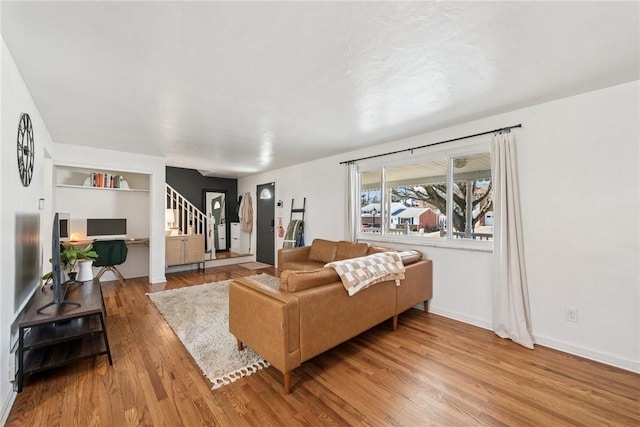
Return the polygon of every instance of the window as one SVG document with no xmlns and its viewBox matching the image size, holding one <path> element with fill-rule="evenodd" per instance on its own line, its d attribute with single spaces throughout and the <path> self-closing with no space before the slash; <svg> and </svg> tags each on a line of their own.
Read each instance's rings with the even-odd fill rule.
<svg viewBox="0 0 640 427">
<path fill-rule="evenodd" d="M 382 212 L 381 196 L 380 192 L 381 170 L 363 173 L 362 172 L 360 180 L 362 184 L 360 194 L 360 218 L 361 230 L 370 233 L 380 233 L 381 228 Z"/>
<path fill-rule="evenodd" d="M 371 238 L 373 234 L 393 240 L 411 238 L 426 241 L 472 241 L 493 239 L 493 227 L 491 165 L 489 151 L 450 155 L 441 154 L 438 159 L 425 157 L 423 161 L 383 167 L 360 172 L 360 238 Z"/>
<path fill-rule="evenodd" d="M 491 168 L 489 153 L 483 153 L 470 156 L 452 158 L 453 198 L 453 208 L 451 214 L 452 237 L 456 238 L 493 240 L 493 215 Z M 491 219 L 491 224 L 487 224 L 487 216 L 488 212 Z"/>
<path fill-rule="evenodd" d="M 271 199 L 272 197 L 272 195 L 269 189 L 265 188 L 260 192 L 259 197 L 259 199 Z"/>
</svg>

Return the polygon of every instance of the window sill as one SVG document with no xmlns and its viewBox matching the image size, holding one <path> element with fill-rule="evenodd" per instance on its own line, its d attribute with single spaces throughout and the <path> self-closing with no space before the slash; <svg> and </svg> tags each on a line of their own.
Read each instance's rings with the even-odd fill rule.
<svg viewBox="0 0 640 427">
<path fill-rule="evenodd" d="M 479 241 L 458 239 L 453 241 L 449 240 L 428 238 L 417 236 L 380 235 L 372 233 L 362 233 L 357 235 L 357 241 L 363 241 L 379 243 L 407 244 L 412 246 L 427 247 L 434 247 L 459 250 L 483 252 L 493 252 L 493 241 Z"/>
</svg>

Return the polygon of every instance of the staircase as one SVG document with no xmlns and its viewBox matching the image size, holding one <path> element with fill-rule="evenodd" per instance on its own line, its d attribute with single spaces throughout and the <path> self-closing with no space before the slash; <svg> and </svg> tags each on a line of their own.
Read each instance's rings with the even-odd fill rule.
<svg viewBox="0 0 640 427">
<path fill-rule="evenodd" d="M 166 190 L 166 195 L 165 208 L 173 210 L 175 219 L 174 228 L 178 229 L 180 234 L 206 234 L 207 226 L 207 219 L 205 214 L 194 205 L 187 200 L 173 188 L 169 184 L 165 184 Z"/>
</svg>

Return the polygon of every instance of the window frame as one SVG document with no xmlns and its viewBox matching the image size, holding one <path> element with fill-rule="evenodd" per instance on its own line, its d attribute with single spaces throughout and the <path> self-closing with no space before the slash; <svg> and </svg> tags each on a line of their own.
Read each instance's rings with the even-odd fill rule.
<svg viewBox="0 0 640 427">
<path fill-rule="evenodd" d="M 452 217 L 453 203 L 453 196 L 452 192 L 454 180 L 453 161 L 457 158 L 486 153 L 490 153 L 490 141 L 486 136 L 478 140 L 460 143 L 455 147 L 445 149 L 441 148 L 430 149 L 420 154 L 407 154 L 395 156 L 391 158 L 378 158 L 374 161 L 362 162 L 358 164 L 356 181 L 358 190 L 357 206 L 360 206 L 360 197 L 362 193 L 362 173 L 379 171 L 381 179 L 380 186 L 380 218 L 381 224 L 380 233 L 368 233 L 362 232 L 362 217 L 359 209 L 355 223 L 358 224 L 356 235 L 357 241 L 409 244 L 413 246 L 436 247 L 487 252 L 493 252 L 493 240 L 453 239 L 453 228 L 450 223 L 447 224 L 446 235 L 442 238 L 426 238 L 422 236 L 390 234 L 389 229 L 390 222 L 388 219 L 386 169 L 392 167 L 400 167 L 420 163 L 440 161 L 446 161 L 447 212 L 445 214 L 449 222 Z M 493 182 L 493 165 L 491 165 L 491 178 Z"/>
</svg>

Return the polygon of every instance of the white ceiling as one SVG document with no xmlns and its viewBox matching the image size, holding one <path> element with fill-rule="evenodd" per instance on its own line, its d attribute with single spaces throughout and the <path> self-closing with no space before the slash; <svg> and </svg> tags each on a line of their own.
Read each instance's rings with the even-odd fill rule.
<svg viewBox="0 0 640 427">
<path fill-rule="evenodd" d="M 554 99 L 639 79 L 639 2 L 143 2 L 2 2 L 2 35 L 55 141 L 165 157 L 168 165 L 197 169 L 214 176 L 236 177 L 337 154 Z"/>
</svg>

